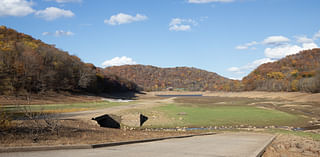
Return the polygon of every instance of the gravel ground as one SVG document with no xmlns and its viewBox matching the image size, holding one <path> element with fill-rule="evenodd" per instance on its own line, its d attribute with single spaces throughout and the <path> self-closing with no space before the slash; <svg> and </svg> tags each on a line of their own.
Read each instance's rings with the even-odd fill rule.
<svg viewBox="0 0 320 157">
<path fill-rule="evenodd" d="M 320 141 L 315 141 L 310 139 L 292 135 L 281 135 L 283 134 L 279 135 L 267 149 L 263 156 L 264 157 L 319 157 L 320 155 Z"/>
<path fill-rule="evenodd" d="M 95 144 L 100 143 L 115 142 L 146 139 L 165 137 L 185 135 L 194 134 L 191 132 L 159 131 L 128 130 L 105 128 L 100 127 L 94 122 L 85 121 L 77 120 L 60 120 L 56 123 L 59 123 L 59 128 L 53 132 L 49 129 L 45 129 L 37 130 L 34 124 L 30 122 L 25 121 L 21 121 L 15 126 L 7 130 L 0 132 L 0 147 L 30 146 L 58 145 L 88 144 Z"/>
</svg>

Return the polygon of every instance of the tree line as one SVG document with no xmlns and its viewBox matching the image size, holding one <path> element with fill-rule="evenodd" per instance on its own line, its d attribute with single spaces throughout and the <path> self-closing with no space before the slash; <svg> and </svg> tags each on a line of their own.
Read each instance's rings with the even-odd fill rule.
<svg viewBox="0 0 320 157">
<path fill-rule="evenodd" d="M 68 54 L 68 53 L 58 49 L 53 45 L 48 45 L 39 40 L 35 40 L 31 36 L 16 32 L 15 30 L 0 26 L 0 94 L 9 95 L 23 95 L 27 93 L 45 93 L 48 91 L 60 92 L 58 91 L 81 92 L 99 93 L 106 92 L 138 91 L 138 86 L 134 83 L 114 75 L 106 75 L 101 69 L 96 67 L 92 64 L 82 62 L 77 56 Z"/>
<path fill-rule="evenodd" d="M 320 49 L 316 49 L 303 51 L 297 54 L 288 56 L 278 61 L 261 65 L 242 80 L 232 80 L 221 76 L 215 73 L 195 68 L 182 67 L 170 68 L 160 68 L 152 66 L 138 65 L 129 65 L 109 67 L 104 69 L 96 67 L 92 64 L 82 62 L 78 57 L 58 49 L 53 45 L 46 44 L 29 36 L 4 26 L 0 26 L 0 95 L 24 95 L 30 93 L 45 93 L 49 91 L 57 92 L 61 91 L 99 93 L 112 92 L 137 91 L 143 90 L 148 91 L 155 91 L 171 89 L 193 91 L 249 91 L 253 90 L 266 91 L 287 91 L 320 92 Z"/>
<path fill-rule="evenodd" d="M 244 86 L 244 90 L 249 91 L 253 90 L 270 91 L 283 91 L 294 92 L 299 91 L 316 93 L 320 92 L 320 49 L 312 49 L 303 51 L 297 54 L 288 56 L 278 61 L 261 65 L 242 80 Z"/>
<path fill-rule="evenodd" d="M 240 91 L 241 87 L 240 81 L 234 80 L 229 79 L 221 76 L 215 73 L 195 68 L 182 67 L 170 68 L 161 68 L 153 66 L 139 65 L 125 65 L 121 66 L 117 66 L 109 67 L 105 68 L 105 72 L 109 74 L 117 75 L 123 78 L 125 78 L 136 83 L 147 91 L 156 91 L 172 89 L 176 90 L 197 91 Z"/>
</svg>

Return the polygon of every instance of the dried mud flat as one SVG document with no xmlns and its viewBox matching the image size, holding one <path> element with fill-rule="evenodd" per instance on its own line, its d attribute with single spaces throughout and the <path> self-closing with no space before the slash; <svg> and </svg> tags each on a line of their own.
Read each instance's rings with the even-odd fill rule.
<svg viewBox="0 0 320 157">
<path fill-rule="evenodd" d="M 320 155 L 320 141 L 315 141 L 310 139 L 297 136 L 289 135 L 284 135 L 282 134 L 278 136 L 266 150 L 266 151 L 263 155 L 263 157 L 299 157 L 303 156 L 310 157 L 319 157 Z"/>
<path fill-rule="evenodd" d="M 238 92 L 188 92 L 180 92 L 170 91 L 166 91 L 164 92 L 151 92 L 147 94 L 152 95 L 182 95 L 180 94 L 188 95 L 200 95 L 207 96 L 228 97 L 234 97 L 255 98 L 259 98 L 274 99 L 278 99 L 287 100 L 295 102 L 316 102 L 320 103 L 320 93 L 311 94 L 311 93 L 291 92 L 268 92 L 258 91 Z"/>
<path fill-rule="evenodd" d="M 23 125 L 27 125 L 27 123 L 18 125 L 20 128 L 13 129 L 5 133 L 1 131 L 0 135 L 1 147 L 15 146 L 46 145 L 54 145 L 61 144 L 65 145 L 78 144 L 87 144 L 111 142 L 134 140 L 181 135 L 187 135 L 192 133 L 190 132 L 180 132 L 174 131 L 170 132 L 162 131 L 125 130 L 101 128 L 91 120 L 83 121 L 83 119 L 92 118 L 91 114 L 85 114 L 74 120 L 63 120 L 60 122 L 62 126 L 59 131 L 59 134 L 53 134 L 48 132 L 44 132 L 35 140 L 32 134 L 24 129 Z M 177 99 L 173 98 L 165 98 L 157 97 L 154 95 L 163 94 L 171 95 L 188 94 L 201 94 L 204 96 L 213 97 L 248 98 L 256 98 L 267 99 L 268 102 L 260 103 L 261 107 L 272 108 L 292 113 L 305 114 L 310 114 L 310 116 L 315 116 L 317 112 L 313 113 L 311 112 L 320 110 L 320 94 L 301 93 L 273 92 L 190 92 L 151 92 L 149 93 L 137 95 L 137 100 L 134 104 L 102 110 L 103 111 L 124 112 L 129 108 L 142 109 L 154 107 L 177 102 Z M 312 139 L 292 135 L 280 134 L 271 145 L 267 149 L 264 155 L 265 157 L 274 156 L 320 156 L 320 141 L 310 140 Z M 68 102 L 80 102 L 101 101 L 102 97 L 90 96 L 59 96 L 59 101 L 63 102 L 65 100 Z M 43 103 L 47 104 L 54 103 L 54 97 L 50 97 L 49 99 L 41 100 L 33 99 L 34 104 Z M 218 103 L 215 105 L 228 105 L 225 103 Z M 256 104 L 247 104 L 250 105 L 258 105 Z M 318 115 L 316 120 L 319 121 Z"/>
<path fill-rule="evenodd" d="M 21 121 L 17 123 L 16 127 L 13 127 L 5 131 L 0 132 L 0 147 L 7 147 L 30 146 L 38 146 L 61 145 L 71 145 L 88 144 L 92 144 L 127 141 L 147 139 L 167 137 L 173 136 L 188 135 L 193 134 L 190 132 L 160 131 L 131 130 L 116 129 L 106 128 L 102 128 L 98 126 L 95 122 L 78 120 L 60 120 L 56 122 L 59 123 L 59 128 L 53 132 L 47 129 L 36 130 L 36 128 L 32 128 L 33 123 L 26 121 Z M 34 133 L 38 130 L 37 134 Z"/>
</svg>

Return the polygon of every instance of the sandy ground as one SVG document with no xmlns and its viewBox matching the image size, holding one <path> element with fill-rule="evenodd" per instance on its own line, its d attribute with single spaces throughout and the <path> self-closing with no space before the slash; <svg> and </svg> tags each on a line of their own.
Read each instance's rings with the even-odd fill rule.
<svg viewBox="0 0 320 157">
<path fill-rule="evenodd" d="M 320 155 L 320 142 L 305 138 L 297 136 L 289 135 L 285 135 L 281 134 L 283 135 L 279 135 L 267 149 L 263 156 L 264 157 L 315 157 L 319 157 Z"/>
<path fill-rule="evenodd" d="M 142 99 L 133 102 L 132 104 L 117 106 L 104 109 L 93 110 L 87 111 L 81 111 L 77 112 L 65 113 L 60 114 L 61 119 L 76 119 L 87 120 L 91 120 L 91 118 L 99 116 L 106 114 L 114 114 L 121 115 L 122 112 L 127 110 L 138 109 L 144 109 L 151 108 L 167 104 L 172 103 L 173 103 L 175 98 L 165 98 L 165 99 L 157 97 L 151 97 L 152 99 L 148 99 L 150 98 L 149 96 L 145 96 L 145 94 Z"/>
</svg>

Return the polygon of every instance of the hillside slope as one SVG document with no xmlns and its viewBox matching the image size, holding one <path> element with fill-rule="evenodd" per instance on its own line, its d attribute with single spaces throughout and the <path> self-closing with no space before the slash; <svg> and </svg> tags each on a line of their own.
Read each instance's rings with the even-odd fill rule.
<svg viewBox="0 0 320 157">
<path fill-rule="evenodd" d="M 113 74 L 127 79 L 134 82 L 143 88 L 147 91 L 151 91 L 164 90 L 168 88 L 178 89 L 183 90 L 200 91 L 204 90 L 217 91 L 217 90 L 232 91 L 238 90 L 240 87 L 240 82 L 235 80 L 231 80 L 221 76 L 215 73 L 202 70 L 194 68 L 183 67 L 169 68 L 161 68 L 153 66 L 139 65 L 126 65 L 122 66 L 117 66 L 109 67 L 105 68 L 105 74 Z"/>
<path fill-rule="evenodd" d="M 242 82 L 244 84 L 245 90 L 251 91 L 251 90 L 274 91 L 292 91 L 315 92 L 320 92 L 320 48 L 316 49 L 303 51 L 297 54 L 288 56 L 278 61 L 264 64 L 260 66 L 243 79 Z"/>
<path fill-rule="evenodd" d="M 136 84 L 113 75 L 105 75 L 102 71 L 91 64 L 87 64 L 81 61 L 77 56 L 71 55 L 50 45 L 46 44 L 27 35 L 8 28 L 4 26 L 0 26 L 0 94 L 11 95 L 24 95 L 30 93 L 44 93 L 48 91 L 52 91 L 57 92 L 61 91 L 80 92 L 90 92 L 95 93 L 121 91 L 133 91 L 137 90 Z"/>
</svg>

